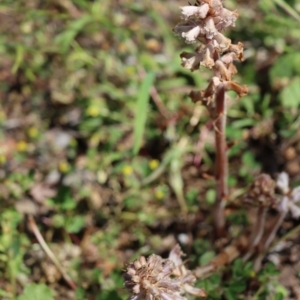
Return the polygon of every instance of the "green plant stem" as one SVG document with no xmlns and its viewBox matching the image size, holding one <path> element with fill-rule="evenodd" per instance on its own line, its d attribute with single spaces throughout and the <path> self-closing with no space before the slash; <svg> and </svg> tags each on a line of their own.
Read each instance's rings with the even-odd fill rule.
<svg viewBox="0 0 300 300">
<path fill-rule="evenodd" d="M 225 90 L 222 84 L 221 84 L 216 93 L 215 99 L 216 105 L 215 124 L 214 128 L 215 128 L 216 157 L 216 188 L 217 192 L 215 205 L 214 210 L 214 222 L 216 235 L 219 237 L 223 236 L 225 232 L 225 215 L 224 211 L 228 194 L 227 178 L 228 174 L 228 160 L 227 156 L 226 135 L 226 111 L 225 94 Z"/>
<path fill-rule="evenodd" d="M 16 297 L 16 277 L 14 273 L 15 273 L 14 270 L 14 265 L 13 267 L 14 261 L 12 257 L 8 258 L 10 259 L 8 266 L 9 264 L 9 272 L 11 287 L 12 299 L 15 299 Z"/>
<path fill-rule="evenodd" d="M 292 17 L 297 21 L 300 22 L 300 16 L 297 12 L 297 11 L 292 8 L 288 3 L 285 2 L 287 1 L 279 0 L 274 0 L 274 2 L 284 10 Z"/>
</svg>

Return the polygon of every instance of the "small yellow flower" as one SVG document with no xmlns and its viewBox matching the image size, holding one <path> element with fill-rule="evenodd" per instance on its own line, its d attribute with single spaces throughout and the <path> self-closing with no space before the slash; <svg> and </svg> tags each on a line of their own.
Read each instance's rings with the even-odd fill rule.
<svg viewBox="0 0 300 300">
<path fill-rule="evenodd" d="M 256 273 L 253 269 L 249 274 L 250 277 L 252 278 L 256 277 Z"/>
<path fill-rule="evenodd" d="M 159 200 L 162 200 L 163 199 L 165 195 L 163 191 L 161 190 L 156 190 L 155 193 L 155 198 Z"/>
<path fill-rule="evenodd" d="M 25 141 L 19 141 L 17 144 L 17 150 L 21 152 L 25 152 L 28 148 L 28 143 Z"/>
<path fill-rule="evenodd" d="M 135 68 L 132 66 L 128 66 L 127 68 L 126 66 L 125 72 L 127 76 L 131 76 L 135 74 L 136 72 Z"/>
<path fill-rule="evenodd" d="M 129 165 L 127 165 L 123 167 L 122 172 L 124 176 L 128 176 L 132 174 L 133 170 L 131 166 Z"/>
<path fill-rule="evenodd" d="M 2 121 L 6 119 L 6 116 L 4 112 L 0 110 L 0 121 Z"/>
<path fill-rule="evenodd" d="M 0 164 L 4 164 L 6 161 L 6 156 L 4 154 L 0 154 Z"/>
<path fill-rule="evenodd" d="M 28 130 L 28 134 L 30 138 L 36 138 L 38 135 L 38 129 L 35 127 L 30 127 Z"/>
<path fill-rule="evenodd" d="M 149 166 L 151 170 L 155 170 L 159 165 L 159 161 L 157 159 L 153 159 L 149 162 Z"/>
<path fill-rule="evenodd" d="M 119 43 L 118 48 L 118 53 L 125 53 L 126 51 L 127 49 L 128 51 L 126 43 Z"/>
<path fill-rule="evenodd" d="M 88 107 L 86 112 L 88 116 L 92 117 L 96 117 L 100 115 L 100 107 L 99 107 L 95 105 L 92 105 Z"/>
<path fill-rule="evenodd" d="M 28 34 L 32 32 L 33 26 L 33 22 L 29 21 L 27 22 L 23 22 L 25 23 L 21 24 L 21 31 L 26 34 Z"/>
<path fill-rule="evenodd" d="M 78 144 L 76 139 L 74 138 L 72 138 L 70 142 L 70 144 L 72 147 L 76 147 L 77 145 Z"/>
<path fill-rule="evenodd" d="M 63 173 L 67 173 L 70 169 L 70 164 L 66 161 L 60 161 L 58 167 L 60 172 Z"/>
</svg>

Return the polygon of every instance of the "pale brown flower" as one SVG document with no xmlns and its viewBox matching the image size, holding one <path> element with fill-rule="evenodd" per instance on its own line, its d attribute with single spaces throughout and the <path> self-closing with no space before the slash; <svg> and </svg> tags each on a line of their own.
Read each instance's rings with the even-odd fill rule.
<svg viewBox="0 0 300 300">
<path fill-rule="evenodd" d="M 185 6 L 181 7 L 181 9 L 182 17 L 185 19 L 189 19 L 187 18 L 193 17 L 202 19 L 206 17 L 209 10 L 209 5 L 206 3 L 202 4 L 204 5 L 198 6 L 191 6 L 193 5 Z"/>
<path fill-rule="evenodd" d="M 275 190 L 276 184 L 274 180 L 267 174 L 262 174 L 258 176 L 257 176 L 246 194 L 245 193 L 244 201 L 252 206 L 267 207 L 274 207 L 278 203 L 278 199 L 275 194 Z"/>
<path fill-rule="evenodd" d="M 290 211 L 292 217 L 296 219 L 300 218 L 300 208 L 298 204 L 300 201 L 300 186 L 298 186 L 294 188 L 290 188 L 289 185 L 289 177 L 287 173 L 283 172 L 279 174 L 279 175 L 276 182 L 276 186 L 280 189 L 283 194 L 283 196 L 280 202 L 278 207 L 280 211 L 286 211 L 286 212 Z"/>
<path fill-rule="evenodd" d="M 124 276 L 125 280 L 125 287 L 132 293 L 128 300 L 140 300 L 144 299 L 149 300 L 188 300 L 183 294 L 188 293 L 200 297 L 206 297 L 206 293 L 201 289 L 193 287 L 196 280 L 195 276 L 184 265 L 181 259 L 182 252 L 179 245 L 176 245 L 171 252 L 169 258 L 164 259 L 157 255 L 153 254 L 146 259 L 146 258 L 142 256 L 132 263 L 127 266 Z"/>
<path fill-rule="evenodd" d="M 180 54 L 181 60 L 181 64 L 183 67 L 192 71 L 199 69 L 200 65 L 200 61 L 201 62 L 203 58 L 203 54 L 201 53 L 192 53 L 184 52 Z"/>
<path fill-rule="evenodd" d="M 211 45 L 209 45 L 196 52 L 192 53 L 184 52 L 180 54 L 181 60 L 181 64 L 183 67 L 192 71 L 199 69 L 200 65 L 210 69 L 215 65 L 215 63 L 212 57 L 210 46 Z"/>
</svg>

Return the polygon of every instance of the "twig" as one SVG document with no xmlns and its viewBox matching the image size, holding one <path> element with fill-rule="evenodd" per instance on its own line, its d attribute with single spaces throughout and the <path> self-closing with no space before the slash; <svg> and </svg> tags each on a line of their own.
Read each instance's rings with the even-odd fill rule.
<svg viewBox="0 0 300 300">
<path fill-rule="evenodd" d="M 163 102 L 157 90 L 153 85 L 150 90 L 150 94 L 160 113 L 164 118 L 168 119 L 170 118 L 170 114 L 169 112 L 163 103 Z"/>
<path fill-rule="evenodd" d="M 150 90 L 150 94 L 152 98 L 153 101 L 157 107 L 160 113 L 164 118 L 168 119 L 170 118 L 170 114 L 168 110 L 164 104 L 155 86 L 152 86 Z M 139 73 L 141 77 L 145 77 L 146 73 L 146 70 L 142 68 L 140 68 L 139 71 Z"/>
<path fill-rule="evenodd" d="M 28 220 L 29 218 L 29 224 L 31 229 L 34 234 L 40 245 L 44 251 L 60 272 L 64 279 L 70 287 L 71 289 L 76 290 L 76 288 L 77 288 L 75 284 L 68 275 L 63 268 L 57 259 L 54 254 L 48 246 L 40 232 L 33 217 L 29 215 Z"/>
</svg>

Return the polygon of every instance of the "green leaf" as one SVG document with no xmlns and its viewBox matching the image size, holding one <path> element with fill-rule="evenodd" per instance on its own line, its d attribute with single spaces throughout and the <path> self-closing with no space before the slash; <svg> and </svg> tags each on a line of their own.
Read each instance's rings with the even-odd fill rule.
<svg viewBox="0 0 300 300">
<path fill-rule="evenodd" d="M 116 291 L 105 291 L 103 292 L 96 297 L 96 300 L 121 300 L 122 298 L 118 295 Z"/>
<path fill-rule="evenodd" d="M 255 124 L 255 120 L 251 119 L 239 119 L 241 120 L 236 120 L 231 124 L 233 128 L 237 128 L 237 129 L 246 127 L 253 126 Z"/>
<path fill-rule="evenodd" d="M 284 88 L 280 94 L 280 98 L 283 106 L 287 108 L 295 108 L 299 106 L 300 102 L 300 77 L 296 77 L 288 86 Z"/>
<path fill-rule="evenodd" d="M 62 52 L 65 53 L 67 52 L 71 44 L 79 32 L 83 30 L 86 25 L 93 20 L 91 16 L 87 15 L 86 15 L 70 23 L 67 29 L 55 37 L 54 42 L 55 44 L 59 45 Z"/>
<path fill-rule="evenodd" d="M 236 296 L 235 292 L 230 290 L 231 289 L 226 289 L 225 291 L 226 299 L 229 300 L 236 300 Z"/>
<path fill-rule="evenodd" d="M 15 74 L 22 64 L 24 60 L 24 54 L 25 50 L 23 46 L 20 44 L 18 44 L 16 50 L 16 56 L 14 64 L 12 68 L 12 73 Z"/>
<path fill-rule="evenodd" d="M 47 300 L 54 300 L 54 298 L 53 291 L 48 287 L 44 284 L 38 284 L 32 283 L 25 287 L 23 294 L 18 297 L 17 300 L 42 300 L 40 299 Z"/>
<path fill-rule="evenodd" d="M 67 232 L 72 233 L 77 233 L 82 229 L 85 224 L 85 218 L 82 216 L 76 215 L 71 217 L 66 220 L 66 228 Z"/>
<path fill-rule="evenodd" d="M 149 96 L 149 92 L 155 78 L 155 74 L 151 72 L 146 75 L 143 81 L 140 89 L 136 106 L 135 118 L 134 123 L 134 140 L 133 153 L 136 155 L 141 147 L 143 135 L 146 123 L 148 111 Z"/>
<path fill-rule="evenodd" d="M 206 193 L 206 194 L 205 198 L 207 203 L 210 204 L 214 204 L 216 197 L 216 193 L 215 189 L 208 189 Z"/>
<path fill-rule="evenodd" d="M 278 59 L 271 69 L 270 74 L 271 79 L 273 86 L 276 82 L 276 79 L 281 78 L 290 78 L 294 75 L 296 74 L 300 74 L 299 67 L 298 67 L 300 63 L 300 53 L 298 52 L 293 52 L 282 56 Z"/>
<path fill-rule="evenodd" d="M 12 299 L 12 294 L 7 292 L 7 291 L 0 289 L 0 296 L 2 296 L 10 299 L 11 297 Z"/>
<path fill-rule="evenodd" d="M 275 300 L 280 300 L 284 299 L 288 296 L 289 292 L 288 291 L 285 287 L 281 285 L 277 285 L 276 287 L 276 291 Z"/>
<path fill-rule="evenodd" d="M 207 264 L 215 257 L 215 253 L 212 251 L 208 251 L 206 252 L 202 255 L 201 256 L 199 262 L 201 266 L 203 266 Z"/>
<path fill-rule="evenodd" d="M 288 1 L 280 0 L 273 0 L 274 2 L 284 10 L 296 20 L 299 22 L 300 22 L 300 16 L 297 12 L 297 11 L 292 8 L 288 3 L 285 3 Z"/>
</svg>

